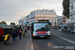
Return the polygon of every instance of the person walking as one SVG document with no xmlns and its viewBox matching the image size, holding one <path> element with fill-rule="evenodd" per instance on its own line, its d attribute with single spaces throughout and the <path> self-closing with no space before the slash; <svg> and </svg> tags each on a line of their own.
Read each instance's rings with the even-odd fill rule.
<svg viewBox="0 0 75 50">
<path fill-rule="evenodd" d="M 13 41 L 17 42 L 16 41 L 17 33 L 16 28 L 17 27 L 14 27 L 12 37 L 13 37 Z"/>
<path fill-rule="evenodd" d="M 27 26 L 24 27 L 25 33 L 24 31 L 24 36 L 27 37 Z"/>
<path fill-rule="evenodd" d="M 21 39 L 22 31 L 21 27 L 20 25 L 19 32 L 19 39 L 21 43 Z"/>
<path fill-rule="evenodd" d="M 25 36 L 25 28 L 23 26 L 22 32 L 22 36 Z"/>
</svg>

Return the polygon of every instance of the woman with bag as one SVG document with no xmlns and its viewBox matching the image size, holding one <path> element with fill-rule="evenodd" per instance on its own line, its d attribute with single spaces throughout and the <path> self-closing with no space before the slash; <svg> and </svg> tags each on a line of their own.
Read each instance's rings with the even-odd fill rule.
<svg viewBox="0 0 75 50">
<path fill-rule="evenodd" d="M 20 25 L 19 32 L 19 39 L 21 43 L 21 39 L 22 31 L 21 27 Z"/>
</svg>

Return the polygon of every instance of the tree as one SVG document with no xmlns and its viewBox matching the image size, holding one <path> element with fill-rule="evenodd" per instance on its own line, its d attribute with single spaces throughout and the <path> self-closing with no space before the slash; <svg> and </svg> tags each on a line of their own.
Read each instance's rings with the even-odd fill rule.
<svg viewBox="0 0 75 50">
<path fill-rule="evenodd" d="M 69 0 L 63 0 L 63 4 L 62 2 L 63 6 L 63 10 L 64 8 L 63 13 L 65 17 L 66 15 L 69 19 Z"/>
<path fill-rule="evenodd" d="M 15 26 L 15 24 L 16 23 L 12 22 L 9 24 Z"/>
<path fill-rule="evenodd" d="M 1 21 L 0 24 L 8 24 L 4 21 Z"/>
</svg>

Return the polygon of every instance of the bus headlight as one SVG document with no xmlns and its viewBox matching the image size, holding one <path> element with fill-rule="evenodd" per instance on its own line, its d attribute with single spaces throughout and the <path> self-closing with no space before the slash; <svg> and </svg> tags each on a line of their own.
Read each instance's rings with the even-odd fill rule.
<svg viewBox="0 0 75 50">
<path fill-rule="evenodd" d="M 50 35 L 49 33 L 48 35 Z"/>
<path fill-rule="evenodd" d="M 35 36 L 37 35 L 33 33 L 33 36 Z"/>
<path fill-rule="evenodd" d="M 37 32 L 34 31 L 33 34 L 33 36 L 36 36 Z"/>
<path fill-rule="evenodd" d="M 50 31 L 48 31 L 47 34 L 50 35 Z"/>
</svg>

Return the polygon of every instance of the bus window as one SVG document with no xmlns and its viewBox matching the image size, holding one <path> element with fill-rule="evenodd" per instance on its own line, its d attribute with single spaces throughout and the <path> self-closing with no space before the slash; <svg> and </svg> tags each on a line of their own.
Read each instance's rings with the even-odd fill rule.
<svg viewBox="0 0 75 50">
<path fill-rule="evenodd" d="M 34 23 L 34 31 L 50 31 L 50 27 L 48 23 Z"/>
</svg>

